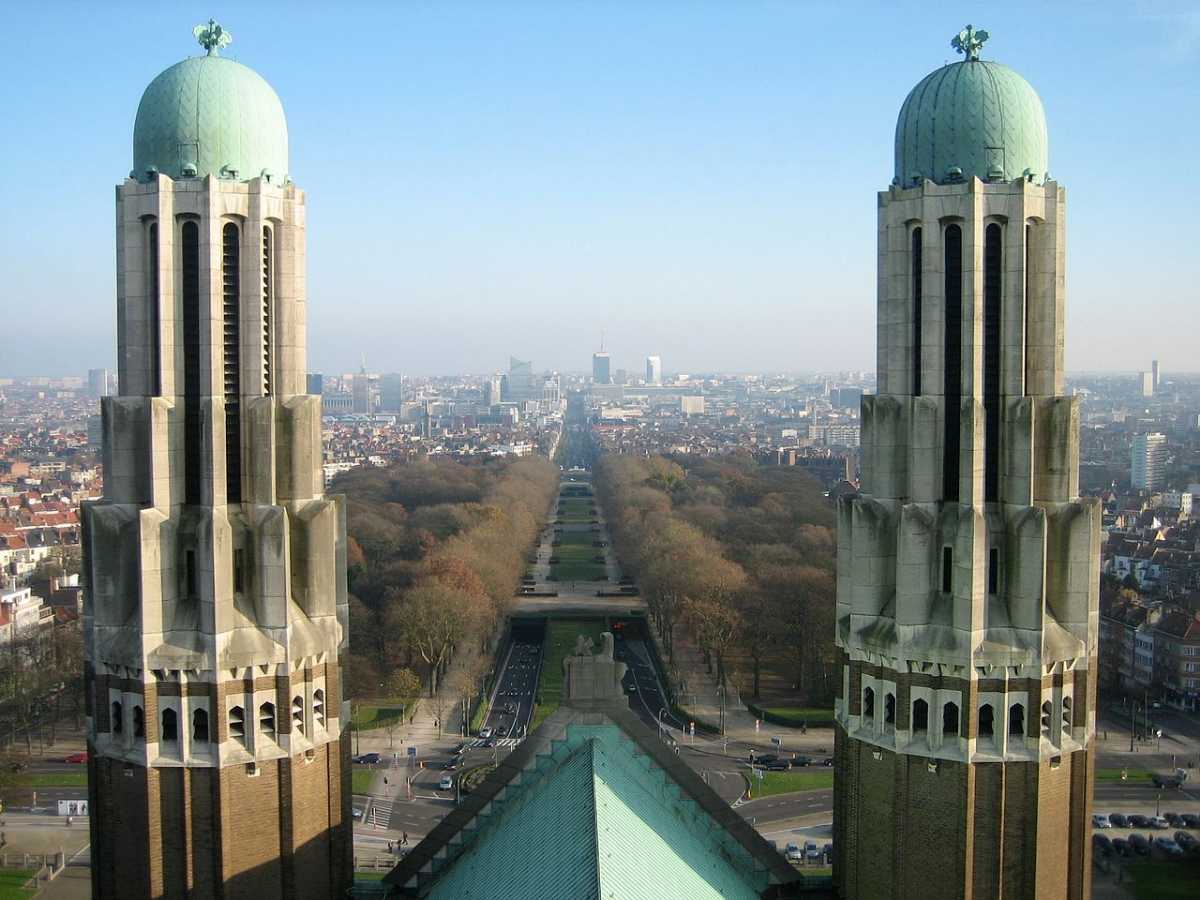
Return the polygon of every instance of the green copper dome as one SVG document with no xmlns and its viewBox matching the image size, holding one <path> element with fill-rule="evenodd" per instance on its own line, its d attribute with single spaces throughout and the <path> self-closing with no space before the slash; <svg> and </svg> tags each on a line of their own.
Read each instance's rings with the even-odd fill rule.
<svg viewBox="0 0 1200 900">
<path fill-rule="evenodd" d="M 134 132 L 134 177 L 144 178 L 151 168 L 174 179 L 209 175 L 246 181 L 266 173 L 279 183 L 288 175 L 288 136 L 284 112 L 279 98 L 267 82 L 252 69 L 215 53 L 230 37 L 214 21 L 194 31 L 209 55 L 186 59 L 162 72 L 146 88 L 137 111 Z"/>
<path fill-rule="evenodd" d="M 944 66 L 928 75 L 910 92 L 900 111 L 895 134 L 895 183 L 910 187 L 924 178 L 940 184 L 976 177 L 986 181 L 1009 181 L 1027 175 L 1041 182 L 1047 174 L 1048 142 L 1044 109 L 1036 92 L 1019 74 L 1004 65 L 978 59 L 978 50 L 987 35 L 969 27 L 955 39 L 954 46 L 968 56 L 964 61 Z"/>
</svg>

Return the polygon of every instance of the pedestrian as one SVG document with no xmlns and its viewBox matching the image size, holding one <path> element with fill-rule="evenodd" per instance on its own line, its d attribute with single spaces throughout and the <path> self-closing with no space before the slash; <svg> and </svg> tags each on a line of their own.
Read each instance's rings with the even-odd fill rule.
<svg viewBox="0 0 1200 900">
<path fill-rule="evenodd" d="M 402 833 L 402 837 L 401 846 L 407 846 L 409 842 L 407 833 L 406 831 Z"/>
<path fill-rule="evenodd" d="M 387 841 L 387 852 L 392 855 L 394 851 L 392 841 Z"/>
</svg>

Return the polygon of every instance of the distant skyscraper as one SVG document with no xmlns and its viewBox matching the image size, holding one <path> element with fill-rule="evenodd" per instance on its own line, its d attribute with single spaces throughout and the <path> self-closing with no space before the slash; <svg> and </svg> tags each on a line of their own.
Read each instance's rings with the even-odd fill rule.
<svg viewBox="0 0 1200 900">
<path fill-rule="evenodd" d="M 373 413 L 370 377 L 366 370 L 365 356 L 361 363 L 360 372 L 354 375 L 352 382 L 353 410 L 354 414 L 363 414 L 368 415 Z"/>
<path fill-rule="evenodd" d="M 392 373 L 382 376 L 380 390 L 380 410 L 386 412 L 397 413 L 401 411 L 404 399 L 403 376 L 397 373 Z"/>
<path fill-rule="evenodd" d="M 541 389 L 540 381 L 536 381 L 533 373 L 532 362 L 510 357 L 510 369 L 502 384 L 503 393 L 502 400 L 506 402 L 521 402 L 540 399 Z"/>
<path fill-rule="evenodd" d="M 1142 433 L 1134 436 L 1131 448 L 1131 484 L 1134 489 L 1148 492 L 1157 490 L 1163 486 L 1165 473 L 1166 437 L 1164 433 Z"/>
<path fill-rule="evenodd" d="M 1152 377 L 1153 387 L 1157 390 L 1160 384 L 1160 374 L 1159 361 L 1156 359 L 1152 361 Z"/>
<path fill-rule="evenodd" d="M 502 402 L 503 394 L 504 376 L 498 374 L 487 377 L 483 385 L 483 401 L 486 405 L 491 406 Z"/>
<path fill-rule="evenodd" d="M 1156 382 L 1153 371 L 1144 371 L 1140 373 L 1141 389 L 1142 396 L 1148 398 L 1153 396 L 1155 392 Z"/>
<path fill-rule="evenodd" d="M 612 383 L 610 354 L 606 352 L 601 351 L 593 353 L 592 366 L 593 382 L 596 384 L 607 385 Z"/>
<path fill-rule="evenodd" d="M 307 373 L 306 380 L 306 393 L 310 395 L 319 396 L 323 393 L 324 385 L 324 377 L 322 373 Z"/>
<path fill-rule="evenodd" d="M 645 379 L 648 385 L 660 385 L 662 382 L 662 365 L 661 358 L 656 355 L 646 357 L 645 372 Z"/>
<path fill-rule="evenodd" d="M 1019 73 L 977 56 L 985 35 L 968 27 L 954 40 L 967 59 L 935 69 L 907 95 L 895 128 L 895 178 L 878 196 L 877 394 L 862 396 L 861 490 L 839 500 L 836 618 L 840 695 L 836 703 L 833 831 L 837 895 L 844 900 L 960 900 L 964 897 L 1090 899 L 1101 511 L 1099 500 L 1078 494 L 1080 401 L 1063 391 L 1065 190 L 1047 176 L 1047 128 L 1041 100 Z"/>
<path fill-rule="evenodd" d="M 100 369 L 90 369 L 88 372 L 88 381 L 89 391 L 91 395 L 98 398 L 109 396 L 110 381 L 109 372 L 105 367 Z"/>
<path fill-rule="evenodd" d="M 103 399 L 104 499 L 83 506 L 84 634 L 92 897 L 104 900 L 175 897 L 276 899 L 345 897 L 353 879 L 349 737 L 341 669 L 347 649 L 346 514 L 343 499 L 323 494 L 320 398 L 306 396 L 305 194 L 290 180 L 284 108 L 267 81 L 245 66 L 215 53 L 229 37 L 213 22 L 195 32 L 209 55 L 188 58 L 159 74 L 143 93 L 134 128 L 133 173 L 116 189 L 119 396 Z"/>
</svg>

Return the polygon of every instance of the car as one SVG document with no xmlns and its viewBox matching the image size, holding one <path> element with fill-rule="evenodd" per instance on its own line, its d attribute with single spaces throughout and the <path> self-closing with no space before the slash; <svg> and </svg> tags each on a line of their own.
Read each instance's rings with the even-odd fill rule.
<svg viewBox="0 0 1200 900">
<path fill-rule="evenodd" d="M 1113 813 L 1109 815 L 1109 820 L 1112 826 L 1116 828 L 1124 828 L 1128 827 L 1128 819 L 1124 814 L 1118 813 Z"/>
<path fill-rule="evenodd" d="M 362 810 L 356 807 L 352 809 L 352 816 L 355 820 L 359 820 L 363 819 L 364 814 Z"/>
<path fill-rule="evenodd" d="M 1200 814 L 1184 813 L 1180 815 L 1180 816 L 1186 828 L 1200 828 Z"/>
<path fill-rule="evenodd" d="M 466 742 L 460 742 L 455 745 L 451 751 L 452 754 L 456 756 L 462 753 L 468 746 Z"/>
<path fill-rule="evenodd" d="M 790 843 L 786 845 L 785 854 L 786 858 L 790 861 L 803 861 L 804 857 L 803 851 L 796 843 Z"/>
<path fill-rule="evenodd" d="M 438 789 L 444 791 L 453 789 L 454 785 L 454 781 L 453 777 L 449 775 L 444 775 L 439 782 Z"/>
<path fill-rule="evenodd" d="M 486 738 L 480 746 L 484 749 L 490 749 L 496 747 L 496 742 L 494 738 Z"/>
<path fill-rule="evenodd" d="M 456 758 L 452 758 L 445 761 L 442 765 L 442 770 L 447 771 L 452 771 L 456 770 L 459 764 L 459 760 Z"/>
<path fill-rule="evenodd" d="M 490 739 L 494 733 L 492 728 L 488 727 L 484 727 L 478 733 L 479 737 L 485 740 Z"/>
<path fill-rule="evenodd" d="M 833 767 L 835 763 L 835 760 L 833 756 L 828 756 L 821 761 L 820 765 L 826 767 Z"/>
<path fill-rule="evenodd" d="M 1165 830 L 1170 827 L 1168 820 L 1165 817 L 1157 815 L 1149 818 L 1149 827 L 1158 830 Z"/>
<path fill-rule="evenodd" d="M 1137 833 L 1132 833 L 1128 839 L 1130 845 L 1136 854 L 1146 856 L 1150 854 L 1151 848 L 1150 841 L 1144 836 Z"/>
<path fill-rule="evenodd" d="M 1167 812 L 1163 814 L 1163 816 L 1172 828 L 1180 828 L 1184 827 L 1182 818 L 1178 813 L 1172 812 Z"/>
<path fill-rule="evenodd" d="M 1092 818 L 1092 823 L 1094 828 L 1103 829 L 1108 829 L 1113 827 L 1107 815 L 1101 814 L 1094 814 Z"/>
<path fill-rule="evenodd" d="M 1133 814 L 1128 817 L 1129 827 L 1136 828 L 1146 828 L 1150 827 L 1150 817 L 1139 814 Z"/>
<path fill-rule="evenodd" d="M 1192 852 L 1194 848 L 1200 847 L 1200 840 L 1188 832 L 1180 830 L 1175 833 L 1174 839 L 1184 851 Z"/>
<path fill-rule="evenodd" d="M 88 755 L 87 750 L 69 755 L 64 758 L 64 763 L 75 764 L 86 764 L 88 761 Z"/>
<path fill-rule="evenodd" d="M 805 857 L 808 862 L 819 862 L 822 855 L 820 848 L 815 842 L 810 841 L 805 843 L 804 848 Z"/>
<path fill-rule="evenodd" d="M 1159 774 L 1157 773 L 1152 776 L 1152 781 L 1155 787 L 1160 789 L 1169 788 L 1180 789 L 1188 778 L 1188 773 L 1184 770 L 1178 768 L 1174 774 Z"/>
<path fill-rule="evenodd" d="M 793 754 L 790 765 L 793 767 L 804 767 L 812 765 L 813 761 L 811 757 L 801 754 Z"/>
<path fill-rule="evenodd" d="M 1124 838 L 1113 838 L 1112 843 L 1113 849 L 1116 854 L 1123 857 L 1129 857 L 1133 855 L 1134 851 L 1128 840 Z"/>
<path fill-rule="evenodd" d="M 778 755 L 766 753 L 760 754 L 756 754 L 752 752 L 750 755 L 750 762 L 755 764 L 764 766 L 779 760 Z"/>
<path fill-rule="evenodd" d="M 1092 839 L 1094 851 L 1102 856 L 1110 856 L 1114 853 L 1113 842 L 1106 836 L 1098 833 L 1093 835 Z"/>
<path fill-rule="evenodd" d="M 381 754 L 376 752 L 370 752 L 353 758 L 353 762 L 366 765 L 373 765 L 378 764 L 381 760 Z"/>
<path fill-rule="evenodd" d="M 790 767 L 788 760 L 778 759 L 770 763 L 765 764 L 762 767 L 770 771 L 787 771 Z"/>
<path fill-rule="evenodd" d="M 1184 851 L 1178 843 L 1170 838 L 1164 836 L 1155 838 L 1153 842 L 1153 849 L 1162 855 L 1170 857 L 1180 857 L 1184 855 Z"/>
</svg>

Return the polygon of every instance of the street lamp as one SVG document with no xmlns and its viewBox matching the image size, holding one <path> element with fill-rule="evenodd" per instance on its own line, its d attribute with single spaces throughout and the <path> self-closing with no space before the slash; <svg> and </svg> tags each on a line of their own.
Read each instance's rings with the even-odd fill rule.
<svg viewBox="0 0 1200 900">
<path fill-rule="evenodd" d="M 656 717 L 658 722 L 659 732 L 660 739 L 661 738 L 664 730 L 664 725 L 662 720 L 662 716 L 666 711 L 665 707 L 662 707 Z"/>
</svg>

